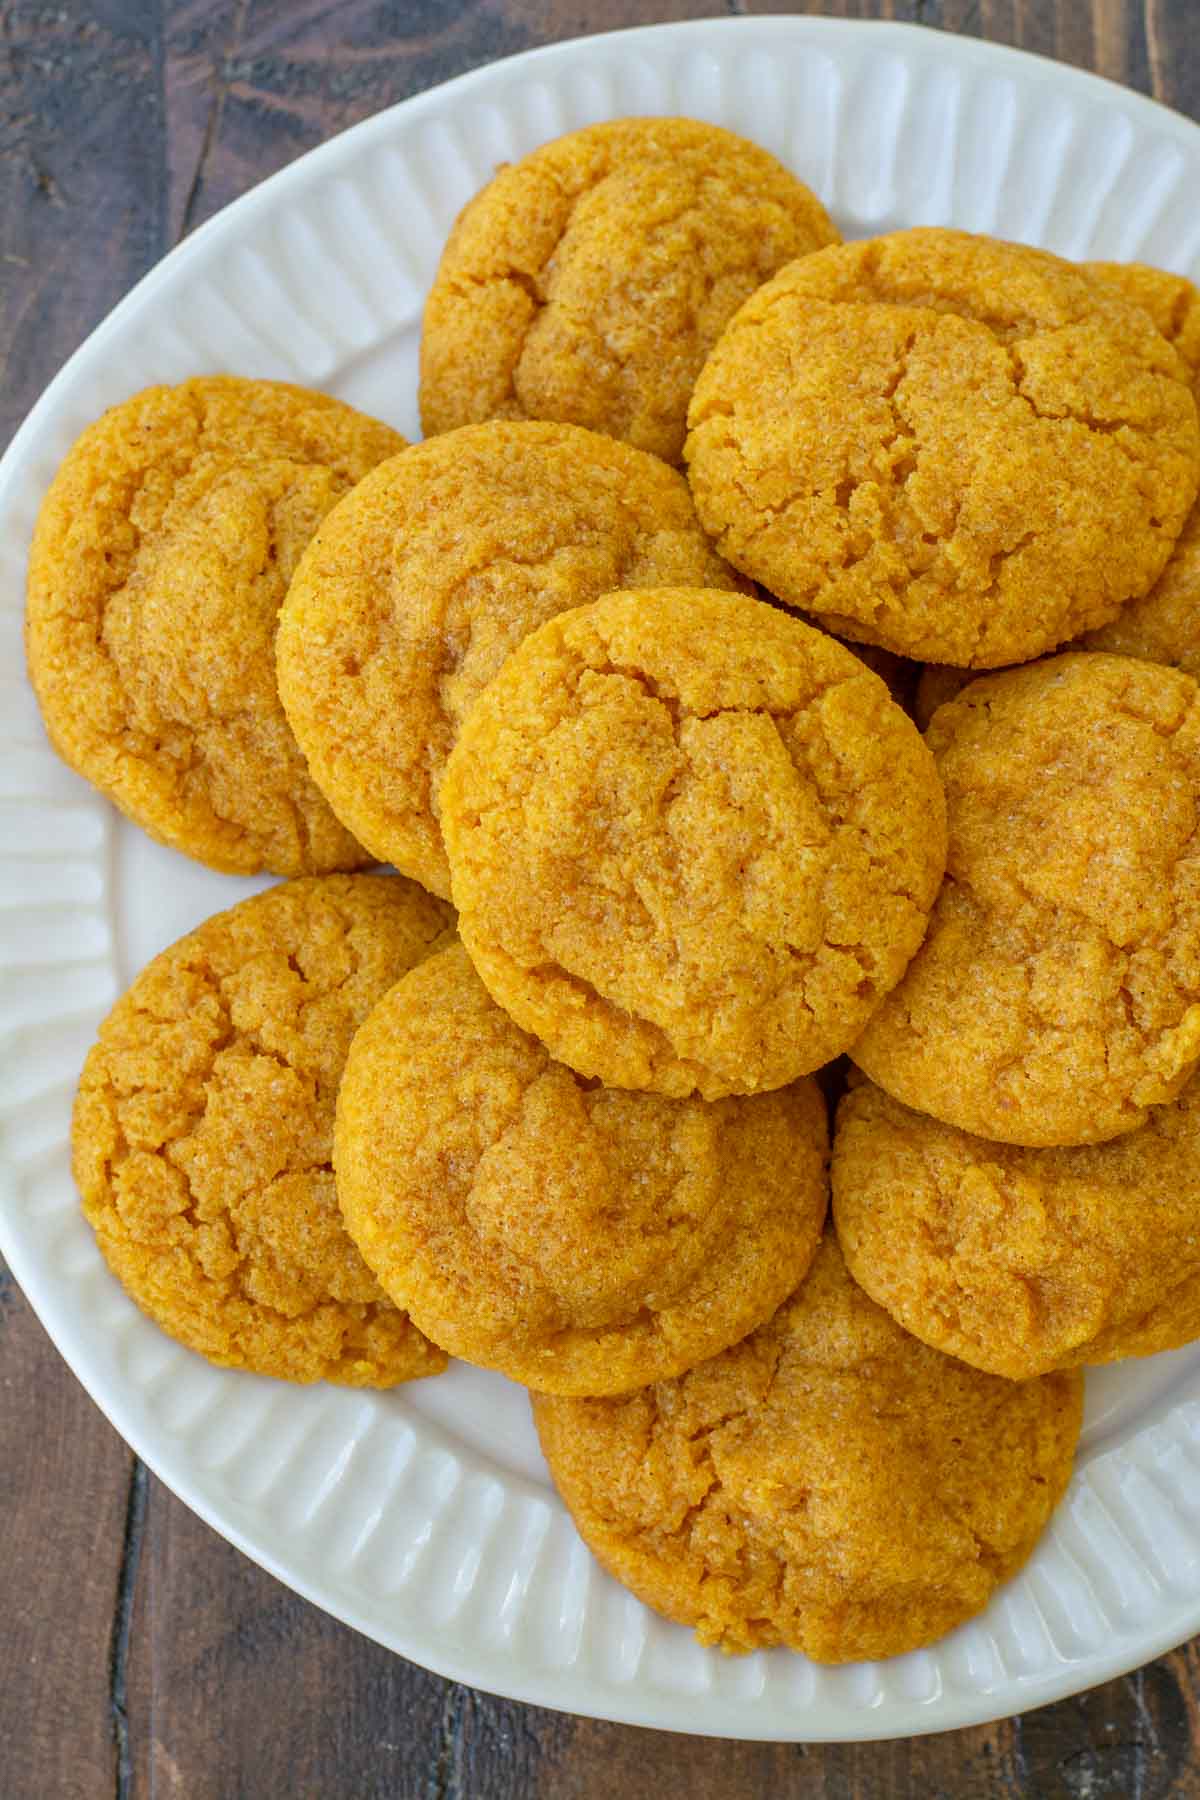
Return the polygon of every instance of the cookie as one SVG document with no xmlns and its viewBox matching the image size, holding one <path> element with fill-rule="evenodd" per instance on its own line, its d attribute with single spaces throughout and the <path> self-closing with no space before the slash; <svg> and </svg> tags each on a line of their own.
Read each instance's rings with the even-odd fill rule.
<svg viewBox="0 0 1200 1800">
<path fill-rule="evenodd" d="M 1126 604 L 1110 623 L 1084 635 L 1074 647 L 1141 657 L 1200 676 L 1200 507 L 1194 505 L 1158 580 L 1145 595 Z M 1083 265 L 1089 273 L 1116 285 L 1126 296 L 1149 313 L 1160 334 L 1173 344 L 1191 375 L 1194 394 L 1200 377 L 1200 292 L 1187 279 L 1140 264 L 1092 263 Z M 918 678 L 914 712 L 918 725 L 924 729 L 936 708 L 974 678 L 972 672 L 947 665 L 927 664 Z"/>
<path fill-rule="evenodd" d="M 991 1373 L 1017 1380 L 1084 1363 L 1105 1363 L 1180 1347 L 1200 1337 L 1200 1080 L 1193 1078 L 1174 1102 L 1152 1109 L 1144 1126 L 1109 1143 L 1035 1150 L 991 1143 L 908 1109 L 866 1081 L 851 1089 L 839 1106 L 833 1161 L 834 1213 L 843 1251 L 853 1277 L 909 1332 L 935 1348 Z"/>
<path fill-rule="evenodd" d="M 742 301 L 781 266 L 839 238 L 817 198 L 766 151 L 719 127 L 689 119 L 632 118 L 598 124 L 551 142 L 498 174 L 463 210 L 448 240 L 426 305 L 421 350 L 420 407 L 425 436 L 492 418 L 537 418 L 569 422 L 610 434 L 674 463 L 681 456 L 689 395 L 709 350 Z"/>
<path fill-rule="evenodd" d="M 452 1354 L 549 1392 L 610 1395 L 677 1374 L 742 1338 L 768 1318 L 804 1276 L 820 1238 L 827 1202 L 825 1105 L 815 1082 L 801 1082 L 775 1093 L 713 1103 L 608 1089 L 581 1081 L 493 1003 L 460 944 L 426 960 L 380 1001 L 353 1041 L 339 1098 L 334 1158 L 339 1199 L 349 1232 L 386 1292 L 430 1338 Z"/>
<path fill-rule="evenodd" d="M 1200 508 L 1194 506 L 1160 577 L 1146 595 L 1131 602 L 1107 625 L 1085 635 L 1079 647 L 1144 657 L 1200 677 Z M 1160 333 L 1173 344 L 1191 374 L 1194 393 L 1200 394 L 1200 290 L 1183 277 L 1143 265 L 1087 264 L 1093 273 L 1113 283 L 1149 313 Z"/>
<path fill-rule="evenodd" d="M 1106 622 L 1157 580 L 1196 496 L 1200 434 L 1185 365 L 1143 311 L 1107 284 L 1044 252 L 942 229 L 922 228 L 820 251 L 788 267 L 746 301 L 716 345 L 693 392 L 686 454 L 697 511 L 725 557 L 784 601 L 820 616 L 835 632 L 917 658 L 981 669 L 1028 660 Z"/>
<path fill-rule="evenodd" d="M 916 689 L 923 666 L 876 646 L 857 642 L 843 645 L 883 680 L 896 704 L 911 715 L 914 706 Z"/>
<path fill-rule="evenodd" d="M 462 938 L 493 997 L 558 1060 L 609 1085 L 712 1098 L 779 1087 L 821 1066 L 851 1043 L 916 951 L 944 868 L 944 801 L 929 752 L 880 679 L 832 639 L 778 609 L 737 594 L 657 589 L 613 594 L 545 623 L 509 659 L 468 716 L 447 766 L 440 806 Z"/>
<path fill-rule="evenodd" d="M 924 943 L 898 987 L 887 997 L 851 1050 L 855 1064 L 896 1099 L 967 1131 L 1010 1144 L 1045 1146 L 1100 1142 L 1138 1128 L 1151 1108 L 1173 1100 L 1200 1057 L 1200 689 L 1192 677 L 1154 664 L 1100 653 L 1073 653 L 974 681 L 935 713 L 926 737 L 945 788 L 949 818 L 948 870 Z"/>
<path fill-rule="evenodd" d="M 1079 647 L 1139 657 L 1181 670 L 1200 680 L 1200 505 L 1191 514 L 1159 579 L 1144 597 L 1127 605 L 1110 624 L 1087 634 L 1079 642 Z"/>
<path fill-rule="evenodd" d="M 400 878 L 330 875 L 279 885 L 207 921 L 149 963 L 109 1015 L 84 1066 L 73 1122 L 73 1173 L 104 1258 L 136 1303 L 170 1335 L 215 1363 L 305 1383 L 320 1379 L 380 1387 L 441 1370 L 446 1361 L 384 1294 L 345 1232 L 337 1205 L 331 1159 L 336 1091 L 352 1036 L 373 1005 L 446 929 L 449 909 Z"/>
<path fill-rule="evenodd" d="M 1200 375 L 1200 290 L 1185 277 L 1146 264 L 1092 261 L 1080 265 L 1089 275 L 1113 286 L 1128 300 L 1142 308 L 1150 317 L 1156 329 L 1177 351 L 1194 380 Z"/>
<path fill-rule="evenodd" d="M 294 875 L 353 868 L 370 860 L 335 817 L 315 786 L 285 720 L 276 689 L 273 648 L 278 610 L 294 567 L 325 512 L 369 470 L 405 445 L 398 433 L 326 395 L 275 382 L 204 376 L 173 388 L 153 387 L 112 409 L 78 438 L 50 487 L 37 521 L 29 565 L 27 640 L 29 671 L 51 741 L 60 755 L 154 838 L 221 871 Z"/>
<path fill-rule="evenodd" d="M 701 1643 L 737 1652 L 783 1644 L 829 1664 L 898 1654 L 931 1643 L 984 1608 L 994 1591 L 1026 1562 L 1067 1484 L 1081 1421 L 1082 1381 L 1076 1372 L 1013 1384 L 943 1357 L 904 1332 L 850 1280 L 833 1236 L 827 1233 L 805 1282 L 771 1321 L 742 1343 L 680 1377 L 615 1400 L 533 1396 L 535 1422 L 553 1478 L 585 1542 L 606 1568 L 654 1610 L 695 1629 Z"/>
<path fill-rule="evenodd" d="M 509 652 L 542 621 L 613 588 L 646 585 L 738 585 L 700 531 L 684 479 L 651 456 L 571 425 L 499 422 L 468 427 L 408 450 L 369 477 L 326 521 L 297 570 L 280 619 L 277 673 L 283 704 L 316 779 L 347 826 L 376 855 L 441 895 L 449 894 L 449 876 L 439 826 L 436 800 L 443 767 L 464 717 Z"/>
</svg>

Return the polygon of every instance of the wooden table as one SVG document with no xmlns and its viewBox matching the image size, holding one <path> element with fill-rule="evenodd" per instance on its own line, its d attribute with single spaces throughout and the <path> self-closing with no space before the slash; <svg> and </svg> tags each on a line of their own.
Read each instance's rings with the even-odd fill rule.
<svg viewBox="0 0 1200 1800">
<path fill-rule="evenodd" d="M 1063 1796 L 1065 1800 L 1180 1800 L 1200 1795 L 1200 1640 L 1119 1681 L 1024 1717 L 940 1737 L 858 1746 L 771 1746 L 691 1739 L 581 1720 L 493 1698 L 428 1674 L 340 1626 L 256 1569 L 148 1476 L 65 1369 L 9 1276 L 0 1268 L 0 1795 L 5 1800 L 147 1800 L 367 1800 L 373 1797 L 668 1800 L 746 1800 L 757 1795 L 972 1800 L 986 1796 Z M 1022 46 L 1092 68 L 1200 116 L 1200 34 L 1194 0 L 883 0 L 883 4 L 767 4 L 746 0 L 268 0 L 0 0 L 0 448 L 73 347 L 143 273 L 191 228 L 293 157 L 380 108 L 485 61 L 580 32 L 726 12 L 803 11 L 897 18 Z"/>
</svg>

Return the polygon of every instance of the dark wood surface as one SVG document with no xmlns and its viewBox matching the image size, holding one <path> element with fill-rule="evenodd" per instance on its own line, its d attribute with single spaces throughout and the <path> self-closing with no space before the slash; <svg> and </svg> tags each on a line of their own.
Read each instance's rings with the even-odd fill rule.
<svg viewBox="0 0 1200 1800">
<path fill-rule="evenodd" d="M 145 1473 L 61 1363 L 11 1278 L 0 1268 L 0 1789 L 3 1800 L 308 1800 L 504 1800 L 598 1800 L 601 1796 L 707 1800 L 825 1796 L 861 1800 L 970 1800 L 1024 1795 L 1090 1800 L 1200 1800 L 1200 1640 L 1119 1681 L 1025 1717 L 939 1737 L 855 1746 L 768 1746 L 685 1738 L 586 1721 L 496 1699 L 426 1674 L 329 1619 L 242 1558 Z M 1200 7 L 1192 0 L 912 0 L 817 5 L 651 0 L 0 0 L 0 448 L 69 353 L 132 283 L 185 233 L 260 179 L 352 122 L 470 67 L 540 43 L 618 26 L 730 12 L 804 11 L 902 19 L 1015 44 L 1097 70 L 1200 117 Z"/>
</svg>

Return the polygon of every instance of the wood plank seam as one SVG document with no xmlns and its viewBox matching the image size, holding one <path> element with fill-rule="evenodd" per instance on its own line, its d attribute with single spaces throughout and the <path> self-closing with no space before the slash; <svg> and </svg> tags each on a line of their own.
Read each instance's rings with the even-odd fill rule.
<svg viewBox="0 0 1200 1800">
<path fill-rule="evenodd" d="M 132 1792 L 133 1764 L 127 1705 L 128 1678 L 134 1593 L 148 1506 L 149 1476 L 145 1465 L 135 1456 L 132 1465 L 126 1507 L 122 1553 L 116 1593 L 109 1657 L 109 1697 L 110 1723 L 116 1755 L 115 1800 L 128 1800 Z"/>
</svg>

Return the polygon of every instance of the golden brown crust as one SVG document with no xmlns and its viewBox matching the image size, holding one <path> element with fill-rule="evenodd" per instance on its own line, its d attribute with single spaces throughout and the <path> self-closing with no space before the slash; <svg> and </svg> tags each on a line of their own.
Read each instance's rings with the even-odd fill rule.
<svg viewBox="0 0 1200 1800">
<path fill-rule="evenodd" d="M 1016 1384 L 965 1368 L 909 1337 L 849 1279 L 833 1236 L 827 1233 L 805 1282 L 770 1322 L 742 1343 L 677 1379 L 616 1400 L 533 1396 L 535 1423 L 556 1483 L 584 1539 L 606 1568 L 656 1610 L 695 1629 L 701 1642 L 737 1652 L 782 1643 L 825 1663 L 888 1656 L 928 1644 L 976 1613 L 1029 1556 L 1066 1486 L 1081 1422 L 1082 1382 L 1076 1373 Z"/>
<path fill-rule="evenodd" d="M 1096 653 L 1074 653 L 974 681 L 935 713 L 927 734 L 947 795 L 950 845 L 946 878 L 920 952 L 851 1050 L 854 1061 L 879 1085 L 910 1106 L 984 1137 L 1033 1146 L 1098 1142 L 1138 1128 L 1150 1108 L 1174 1099 L 1200 1058 L 1200 690 L 1192 677 L 1150 663 Z"/>
<path fill-rule="evenodd" d="M 374 473 L 326 520 L 297 571 L 281 615 L 277 649 L 280 692 L 288 717 L 318 782 L 346 823 L 374 853 L 442 895 L 450 890 L 437 814 L 437 794 L 444 763 L 467 711 L 510 651 L 543 620 L 612 588 L 649 585 L 740 585 L 703 537 L 683 478 L 651 456 L 576 426 L 531 422 L 475 425 L 412 448 Z"/>
<path fill-rule="evenodd" d="M 276 689 L 273 650 L 277 613 L 293 569 L 323 515 L 367 471 L 405 445 L 398 433 L 326 395 L 281 383 L 206 376 L 172 387 L 150 388 L 111 410 L 81 435 L 57 473 L 39 514 L 30 560 L 27 621 L 28 670 L 57 752 L 155 838 L 220 870 L 292 875 L 352 868 L 370 860 L 334 816 L 315 786 L 285 720 Z"/>
<path fill-rule="evenodd" d="M 490 998 L 460 944 L 426 960 L 382 999 L 354 1039 L 339 1097 L 334 1150 L 338 1195 L 349 1232 L 384 1288 L 424 1332 L 450 1353 L 549 1392 L 616 1394 L 678 1373 L 745 1336 L 767 1318 L 804 1277 L 825 1218 L 827 1130 L 824 1102 L 814 1082 L 803 1082 L 774 1094 L 714 1103 L 611 1090 L 581 1081 L 515 1025 Z"/>
<path fill-rule="evenodd" d="M 451 755 L 442 789 L 442 820 L 463 940 L 493 996 L 561 1062 L 611 1085 L 710 1098 L 782 1086 L 827 1061 L 850 1043 L 918 947 L 944 862 L 943 803 L 931 760 L 914 728 L 866 666 L 823 633 L 748 597 L 677 589 L 614 594 L 546 623 L 517 650 L 476 704 Z"/>
<path fill-rule="evenodd" d="M 1147 591 L 1160 573 L 1196 495 L 1200 435 L 1185 366 L 1143 311 L 1106 284 L 1043 252 L 947 230 L 924 228 L 824 250 L 783 270 L 745 303 L 714 349 L 694 391 L 686 455 L 698 513 L 729 560 L 784 600 L 821 616 L 833 630 L 927 660 L 987 668 L 1030 659 L 1112 619 L 1124 602 Z"/>
<path fill-rule="evenodd" d="M 1200 507 L 1194 506 L 1157 581 L 1146 594 L 1125 604 L 1111 622 L 1083 635 L 1073 647 L 1141 657 L 1200 677 Z M 1082 266 L 1091 274 L 1112 283 L 1150 315 L 1160 334 L 1172 343 L 1193 376 L 1193 390 L 1200 373 L 1200 291 L 1184 278 L 1141 264 L 1088 263 Z M 914 717 L 923 730 L 938 706 L 958 692 L 973 677 L 971 672 L 944 665 L 928 665 L 918 680 Z"/>
<path fill-rule="evenodd" d="M 1200 375 L 1200 290 L 1185 277 L 1144 264 L 1091 261 L 1080 265 L 1088 274 L 1112 285 L 1127 299 L 1147 312 L 1157 330 L 1177 351 L 1195 381 Z"/>
<path fill-rule="evenodd" d="M 1142 1128 L 1106 1144 L 1032 1150 L 988 1142 L 909 1110 L 866 1081 L 851 1088 L 839 1105 L 833 1163 L 834 1215 L 843 1252 L 854 1278 L 905 1328 L 927 1344 L 985 1370 L 1017 1380 L 1084 1363 L 1100 1363 L 1176 1348 L 1200 1338 L 1200 1084 L 1194 1078 L 1173 1103 L 1154 1108 Z"/>
<path fill-rule="evenodd" d="M 446 1361 L 382 1292 L 344 1230 L 336 1200 L 331 1155 L 336 1090 L 353 1033 L 376 1001 L 446 928 L 449 909 L 399 877 L 328 876 L 279 885 L 209 920 L 152 961 L 108 1016 L 83 1069 L 73 1123 L 74 1174 L 101 1251 L 134 1300 L 167 1332 L 214 1362 L 297 1381 L 382 1386 L 440 1371 Z"/>
<path fill-rule="evenodd" d="M 1083 636 L 1078 647 L 1143 657 L 1200 677 L 1200 507 L 1193 508 L 1160 578 L 1144 596 L 1128 603 L 1111 623 Z M 1142 264 L 1085 264 L 1090 272 L 1116 285 L 1126 296 L 1147 311 L 1161 334 L 1173 345 L 1191 373 L 1194 392 L 1200 380 L 1200 291 L 1188 279 Z"/>
<path fill-rule="evenodd" d="M 694 120 L 638 118 L 601 123 L 556 140 L 500 171 L 463 211 L 449 236 L 426 307 L 421 348 L 421 415 L 426 436 L 490 418 L 538 418 L 565 421 L 608 433 L 674 463 L 682 453 L 688 398 L 705 357 L 736 308 L 760 283 L 793 259 L 838 239 L 818 199 L 767 152 L 726 130 Z"/>
<path fill-rule="evenodd" d="M 1200 678 L 1200 505 L 1193 509 L 1159 579 L 1145 596 L 1128 604 L 1109 624 L 1085 635 L 1079 642 L 1079 648 L 1139 657 L 1181 670 L 1195 678 Z"/>
</svg>

